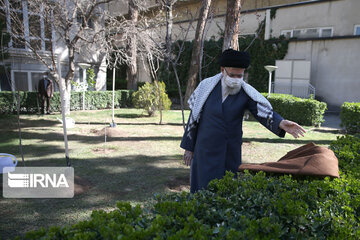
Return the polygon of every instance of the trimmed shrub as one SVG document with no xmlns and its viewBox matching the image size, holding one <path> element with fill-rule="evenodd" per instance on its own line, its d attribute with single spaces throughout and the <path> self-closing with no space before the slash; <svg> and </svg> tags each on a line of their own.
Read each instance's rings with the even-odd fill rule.
<svg viewBox="0 0 360 240">
<path fill-rule="evenodd" d="M 352 154 L 358 159 L 360 138 L 355 136 L 345 136 L 332 143 L 331 148 L 335 150 L 343 169 L 340 179 L 302 177 L 294 178 L 290 175 L 280 176 L 261 172 L 254 174 L 247 172 L 236 177 L 228 172 L 224 178 L 210 182 L 208 190 L 200 191 L 195 194 L 190 194 L 186 192 L 156 196 L 156 202 L 151 209 L 143 209 L 138 205 L 134 207 L 129 203 L 121 202 L 117 204 L 118 209 L 110 212 L 101 211 L 94 211 L 88 221 L 83 221 L 71 226 L 59 227 L 53 227 L 30 232 L 25 235 L 23 239 L 237 239 L 360 239 L 360 179 L 353 174 L 358 173 L 358 169 L 354 169 L 349 165 L 348 156 Z"/>
<path fill-rule="evenodd" d="M 112 91 L 86 91 L 85 94 L 85 109 L 88 110 L 112 108 Z M 20 109 L 22 113 L 34 113 L 39 112 L 40 107 L 41 103 L 36 92 L 25 92 L 21 91 L 23 92 L 19 92 L 20 96 Z M 3 91 L 5 92 L 0 92 L 0 114 L 7 114 L 16 112 L 16 103 L 17 93 L 13 93 L 8 91 Z M 132 105 L 131 95 L 132 91 L 126 90 L 116 90 L 115 93 L 115 103 L 114 101 L 115 108 L 122 107 L 131 107 Z M 82 108 L 82 92 L 71 92 L 70 106 L 72 111 L 81 110 Z M 57 112 L 61 111 L 60 98 L 60 92 L 55 92 L 53 97 L 51 100 L 51 110 Z"/>
<path fill-rule="evenodd" d="M 269 101 L 272 105 L 274 110 L 286 119 L 294 121 L 301 125 L 310 126 L 320 126 L 322 122 L 324 122 L 323 116 L 327 107 L 326 103 L 311 99 L 304 99 L 295 97 L 291 95 L 285 94 L 271 94 L 269 98 L 267 93 L 262 93 Z"/>
<path fill-rule="evenodd" d="M 132 96 L 133 105 L 137 108 L 140 108 L 145 110 L 148 114 L 150 116 L 154 115 L 156 111 L 160 109 L 159 94 L 159 90 L 156 85 L 157 84 L 153 83 L 146 82 L 143 86 L 139 88 L 139 90 L 133 93 Z M 159 86 L 161 94 L 161 101 L 162 109 L 165 110 L 169 110 L 171 106 L 171 102 L 167 94 L 166 95 L 165 84 L 164 82 L 159 82 Z"/>
<path fill-rule="evenodd" d="M 338 137 L 336 141 L 332 142 L 330 149 L 334 151 L 335 155 L 337 156 L 340 161 L 339 162 L 339 166 L 342 171 L 348 174 L 350 174 L 354 175 L 358 178 L 360 178 L 360 135 L 348 135 L 344 136 Z"/>
<path fill-rule="evenodd" d="M 341 126 L 345 128 L 348 133 L 360 133 L 360 103 L 352 103 L 346 102 L 342 104 L 341 109 L 340 116 L 341 122 Z"/>
</svg>

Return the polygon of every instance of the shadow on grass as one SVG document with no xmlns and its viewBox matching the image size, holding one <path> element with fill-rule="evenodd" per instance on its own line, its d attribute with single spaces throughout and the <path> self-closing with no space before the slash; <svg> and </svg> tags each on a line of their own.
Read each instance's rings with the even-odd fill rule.
<svg viewBox="0 0 360 240">
<path fill-rule="evenodd" d="M 32 120 L 26 119 L 20 117 L 20 123 L 22 128 L 35 127 L 33 128 L 42 127 L 51 127 L 56 125 L 60 123 L 60 122 L 56 120 L 40 119 L 36 119 Z M 8 118 L 0 119 L 0 124 L 4 126 L 3 124 L 6 124 L 7 129 L 17 129 L 18 127 L 17 117 L 12 118 L 11 116 L 10 118 Z M 9 120 L 11 119 L 11 121 L 9 124 Z"/>
<path fill-rule="evenodd" d="M 129 137 L 125 136 L 121 137 L 111 137 L 107 136 L 107 142 L 118 141 L 181 141 L 182 137 L 174 136 L 159 136 L 137 137 Z M 26 140 L 27 139 L 31 140 L 36 139 L 43 142 L 44 145 L 46 142 L 59 141 L 63 141 L 63 134 L 54 132 L 49 134 L 47 133 L 24 132 L 22 135 L 22 139 Z M 103 143 L 104 139 L 103 135 L 98 136 L 94 135 L 86 136 L 78 134 L 68 134 L 68 141 L 78 141 L 83 143 L 92 144 Z M 18 134 L 14 132 L 10 132 L 11 134 L 0 136 L 0 140 L 8 141 L 10 142 L 14 139 L 18 139 Z M 34 147 L 34 152 L 38 145 L 31 145 Z"/>
<path fill-rule="evenodd" d="M 119 113 L 114 115 L 116 116 L 114 117 L 121 118 L 145 118 L 149 116 L 142 114 L 144 113 Z"/>
<path fill-rule="evenodd" d="M 52 225 L 63 226 L 88 218 L 91 211 L 95 209 L 106 208 L 116 208 L 116 202 L 120 200 L 129 201 L 143 201 L 151 198 L 156 193 L 163 193 L 167 191 L 168 187 L 174 188 L 179 187 L 174 181 L 174 177 L 183 181 L 178 184 L 184 184 L 184 179 L 188 179 L 189 173 L 189 168 L 181 168 L 173 166 L 161 165 L 163 161 L 178 161 L 182 156 L 155 156 L 133 155 L 134 156 L 114 157 L 105 157 L 82 159 L 72 159 L 75 175 L 80 177 L 85 180 L 90 182 L 92 186 L 89 190 L 70 199 L 8 199 L 0 198 L 0 215 L 5 217 L 0 218 L 0 225 L 3 227 L 0 233 L 0 237 L 12 238 L 25 232 L 31 230 L 35 230 L 41 227 L 47 228 Z M 52 158 L 44 160 L 32 161 L 26 166 L 65 166 L 64 159 L 58 158 Z"/>
<path fill-rule="evenodd" d="M 182 123 L 164 123 L 160 125 L 161 124 L 155 123 L 123 123 L 115 121 L 115 123 L 119 126 L 124 125 L 135 126 L 139 125 L 140 126 L 148 126 L 152 125 L 157 126 L 167 126 L 165 125 L 174 126 L 182 126 Z M 76 124 L 87 125 L 104 125 L 108 126 L 109 124 L 110 123 L 102 122 L 94 122 L 88 121 L 90 122 L 76 122 Z"/>
</svg>

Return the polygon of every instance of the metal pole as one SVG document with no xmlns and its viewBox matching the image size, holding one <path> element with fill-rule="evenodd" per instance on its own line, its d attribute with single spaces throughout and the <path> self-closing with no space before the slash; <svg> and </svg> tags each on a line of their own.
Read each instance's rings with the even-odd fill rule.
<svg viewBox="0 0 360 240">
<path fill-rule="evenodd" d="M 269 71 L 269 81 L 268 92 L 268 96 L 270 96 L 271 92 L 271 83 L 272 73 L 273 72 Z"/>
</svg>

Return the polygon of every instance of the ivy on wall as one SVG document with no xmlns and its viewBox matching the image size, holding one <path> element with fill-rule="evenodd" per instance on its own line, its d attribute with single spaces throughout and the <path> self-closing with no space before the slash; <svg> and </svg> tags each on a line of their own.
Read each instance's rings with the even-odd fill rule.
<svg viewBox="0 0 360 240">
<path fill-rule="evenodd" d="M 268 73 L 264 66 L 267 65 L 275 65 L 275 61 L 285 58 L 288 48 L 288 41 L 284 37 L 276 38 L 272 38 L 268 40 L 263 40 L 263 30 L 257 37 L 251 35 L 239 38 L 239 50 L 243 52 L 246 48 L 251 56 L 251 62 L 250 66 L 247 70 L 248 76 L 248 82 L 259 91 L 263 92 L 267 91 L 268 79 Z M 204 56 L 202 65 L 201 78 L 202 79 L 212 76 L 220 72 L 220 67 L 218 63 L 218 59 L 221 54 L 223 40 L 210 39 L 210 40 L 204 42 Z M 188 77 L 188 70 L 190 65 L 192 42 L 187 41 L 178 63 L 177 70 L 182 88 L 185 93 L 186 82 Z M 165 64 L 163 64 L 160 70 L 160 80 L 164 81 L 167 85 L 168 92 L 170 97 L 177 97 L 177 87 L 175 79 L 175 75 L 172 69 L 165 70 Z M 177 55 L 179 47 L 177 47 L 181 42 L 174 43 L 175 55 Z"/>
</svg>

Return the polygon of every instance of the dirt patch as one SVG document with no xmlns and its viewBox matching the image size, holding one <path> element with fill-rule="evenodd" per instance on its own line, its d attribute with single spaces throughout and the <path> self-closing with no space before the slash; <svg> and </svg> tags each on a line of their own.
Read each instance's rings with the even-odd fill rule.
<svg viewBox="0 0 360 240">
<path fill-rule="evenodd" d="M 166 185 L 169 190 L 169 191 L 174 192 L 188 191 L 190 188 L 190 181 L 189 176 L 187 177 L 170 177 L 170 178 Z"/>
<path fill-rule="evenodd" d="M 106 148 L 106 151 L 103 147 L 101 148 L 95 148 L 91 149 L 93 153 L 100 154 L 104 154 L 111 153 L 116 151 L 116 149 L 112 148 Z"/>
<path fill-rule="evenodd" d="M 106 127 L 106 136 L 109 137 L 122 137 L 126 136 L 126 133 L 118 128 L 116 128 Z M 97 129 L 90 129 L 90 133 L 92 133 L 98 136 L 104 136 L 105 134 L 105 127 L 99 130 Z"/>
<path fill-rule="evenodd" d="M 92 183 L 89 181 L 85 179 L 75 175 L 74 178 L 74 194 L 76 195 L 81 194 L 86 192 L 91 188 L 93 187 Z"/>
</svg>

